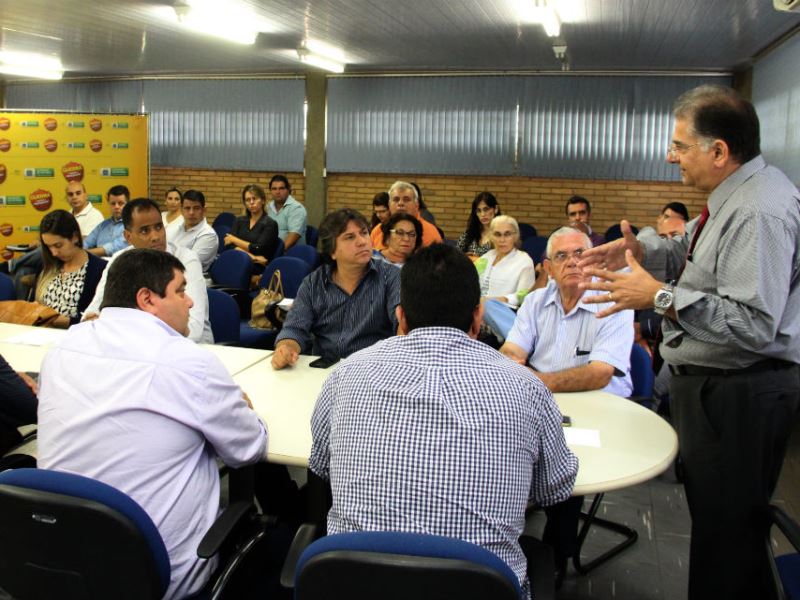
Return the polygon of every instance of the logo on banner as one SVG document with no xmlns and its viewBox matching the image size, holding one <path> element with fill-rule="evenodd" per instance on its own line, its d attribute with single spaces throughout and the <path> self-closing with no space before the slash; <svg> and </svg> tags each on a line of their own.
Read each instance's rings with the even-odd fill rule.
<svg viewBox="0 0 800 600">
<path fill-rule="evenodd" d="M 12 235 L 13 233 L 13 225 L 9 223 L 3 223 L 1 224 L 0 225 L 0 235 L 6 236 L 7 237 Z"/>
<path fill-rule="evenodd" d="M 11 121 L 7 117 L 4 117 L 0 118 L 0 130 L 7 130 L 9 129 L 11 125 Z"/>
<path fill-rule="evenodd" d="M 102 128 L 102 122 L 101 120 L 96 118 L 92 118 L 89 122 L 89 127 L 94 131 L 100 131 Z"/>
<path fill-rule="evenodd" d="M 101 177 L 129 177 L 129 169 L 124 167 L 104 167 L 99 170 Z"/>
<path fill-rule="evenodd" d="M 76 181 L 79 182 L 83 180 L 84 174 L 84 169 L 83 165 L 77 162 L 72 161 L 62 166 L 61 171 L 63 175 L 68 182 Z"/>
<path fill-rule="evenodd" d="M 56 119 L 51 117 L 44 119 L 44 125 L 45 129 L 49 131 L 53 131 L 57 129 L 58 123 Z"/>
<path fill-rule="evenodd" d="M 47 151 L 52 152 L 56 151 L 58 147 L 58 142 L 54 139 L 48 139 L 44 141 L 44 146 Z"/>
<path fill-rule="evenodd" d="M 49 210 L 52 205 L 52 195 L 49 191 L 42 189 L 36 189 L 29 197 L 31 204 L 36 210 L 43 211 Z"/>
<path fill-rule="evenodd" d="M 98 139 L 94 139 L 89 142 L 90 148 L 93 152 L 100 152 L 102 149 L 103 145 L 101 140 Z"/>
<path fill-rule="evenodd" d="M 6 180 L 7 174 L 7 170 L 5 165 L 4 164 L 0 164 L 0 183 L 2 183 Z"/>
<path fill-rule="evenodd" d="M 3 152 L 7 152 L 10 150 L 11 146 L 11 141 L 7 139 L 3 138 L 1 139 L 0 140 L 0 151 Z"/>
</svg>

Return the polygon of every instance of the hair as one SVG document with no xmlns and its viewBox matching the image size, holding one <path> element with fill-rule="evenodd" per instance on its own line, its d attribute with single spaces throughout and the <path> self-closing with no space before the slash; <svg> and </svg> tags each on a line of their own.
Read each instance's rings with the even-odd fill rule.
<svg viewBox="0 0 800 600">
<path fill-rule="evenodd" d="M 578 195 L 573 195 L 566 201 L 565 208 L 565 214 L 568 214 L 568 208 L 570 204 L 576 204 L 581 203 L 585 205 L 588 213 L 591 213 L 591 207 L 590 203 L 588 199 L 582 196 Z"/>
<path fill-rule="evenodd" d="M 474 264 L 456 248 L 445 244 L 433 244 L 411 255 L 401 271 L 401 303 L 409 330 L 424 327 L 452 327 L 468 333 L 472 325 L 474 311 L 480 303 L 480 288 L 479 279 Z"/>
<path fill-rule="evenodd" d="M 70 211 L 58 209 L 45 215 L 41 220 L 39 233 L 42 256 L 43 268 L 36 287 L 35 298 L 40 300 L 52 280 L 58 273 L 63 263 L 60 259 L 54 257 L 48 246 L 43 241 L 42 234 L 56 235 L 69 240 L 77 239 L 76 246 L 82 249 L 82 235 L 77 221 Z"/>
<path fill-rule="evenodd" d="M 414 194 L 415 201 L 419 204 L 419 195 L 415 186 L 410 183 L 403 181 L 398 180 L 392 184 L 388 191 L 390 198 L 395 190 L 406 189 L 412 190 Z"/>
<path fill-rule="evenodd" d="M 416 182 L 410 182 L 412 187 L 413 187 L 417 194 L 417 199 L 420 210 L 427 210 L 427 206 L 424 200 L 422 192 L 420 188 Z"/>
<path fill-rule="evenodd" d="M 392 215 L 386 223 L 381 225 L 383 245 L 388 245 L 387 241 L 391 234 L 390 230 L 394 228 L 398 222 L 407 221 L 413 225 L 416 235 L 414 249 L 414 253 L 418 250 L 422 243 L 422 224 L 418 219 L 407 213 L 397 213 Z"/>
<path fill-rule="evenodd" d="M 122 220 L 124 229 L 130 231 L 133 219 L 134 212 L 144 212 L 153 209 L 160 213 L 160 208 L 156 202 L 149 198 L 140 197 L 129 202 L 123 207 L 122 214 Z"/>
<path fill-rule="evenodd" d="M 260 198 L 263 202 L 266 206 L 266 203 L 267 199 L 265 190 L 260 186 L 256 184 L 249 184 L 244 186 L 241 193 L 242 200 L 246 216 L 252 216 L 245 200 L 245 194 L 249 192 L 254 195 Z M 264 210 L 267 210 L 265 205 Z"/>
<path fill-rule="evenodd" d="M 389 194 L 386 192 L 380 192 L 374 195 L 372 202 L 373 209 L 379 206 L 385 206 L 388 211 L 389 205 Z M 380 224 L 381 222 L 379 218 L 373 213 L 370 226 L 373 228 Z"/>
<path fill-rule="evenodd" d="M 552 248 L 554 240 L 560 237 L 577 234 L 583 237 L 587 248 L 592 248 L 593 245 L 588 235 L 581 231 L 571 226 L 562 226 L 553 231 L 549 236 L 546 247 L 546 257 L 552 260 Z"/>
<path fill-rule="evenodd" d="M 165 297 L 167 287 L 174 277 L 174 269 L 184 272 L 185 268 L 181 261 L 171 254 L 162 251 L 150 249 L 132 249 L 118 255 L 109 267 L 101 309 L 107 307 L 138 308 L 136 295 L 140 289 L 147 288 L 160 297 Z"/>
<path fill-rule="evenodd" d="M 183 206 L 183 201 L 187 200 L 199 203 L 205 209 L 206 200 L 204 195 L 201 191 L 190 189 L 185 192 L 182 199 L 181 203 Z"/>
<path fill-rule="evenodd" d="M 332 257 L 336 249 L 336 240 L 347 228 L 350 222 L 354 221 L 365 229 L 369 229 L 367 219 L 359 212 L 350 208 L 342 208 L 334 211 L 325 216 L 319 227 L 319 236 L 318 241 L 320 249 L 320 253 L 322 261 L 329 264 L 334 264 L 335 260 Z"/>
<path fill-rule="evenodd" d="M 286 176 L 282 174 L 276 174 L 270 179 L 269 186 L 271 189 L 272 184 L 277 181 L 284 183 L 287 190 L 291 194 L 291 186 Z"/>
<path fill-rule="evenodd" d="M 727 144 L 731 157 L 740 163 L 745 163 L 760 154 L 760 126 L 758 117 L 752 104 L 743 98 L 733 89 L 725 86 L 708 84 L 697 87 L 682 94 L 674 103 L 673 113 L 676 118 L 687 120 L 691 132 L 700 138 L 707 149 L 714 139 L 721 139 Z"/>
<path fill-rule="evenodd" d="M 477 206 L 483 201 L 488 206 L 496 209 L 495 217 L 502 214 L 495 196 L 491 192 L 485 191 L 477 194 L 472 202 L 470 214 L 468 218 L 466 230 L 466 247 L 473 241 L 479 244 L 482 233 L 482 225 L 477 215 Z"/>
<path fill-rule="evenodd" d="M 490 231 L 492 234 L 498 225 L 505 224 L 510 225 L 514 231 L 516 236 L 515 245 L 518 249 L 521 245 L 518 221 L 512 217 L 507 215 L 498 215 L 493 218 L 489 226 Z M 494 241 L 492 237 L 492 245 L 494 248 Z"/>
<path fill-rule="evenodd" d="M 130 200 L 130 192 L 128 188 L 124 185 L 115 185 L 108 190 L 107 194 L 107 198 L 111 196 L 118 196 L 122 195 L 126 198 L 126 202 Z"/>
<path fill-rule="evenodd" d="M 668 209 L 678 214 L 682 217 L 684 221 L 689 221 L 689 215 L 688 210 L 684 203 L 680 202 L 671 202 L 662 207 L 661 214 L 663 214 Z"/>
</svg>

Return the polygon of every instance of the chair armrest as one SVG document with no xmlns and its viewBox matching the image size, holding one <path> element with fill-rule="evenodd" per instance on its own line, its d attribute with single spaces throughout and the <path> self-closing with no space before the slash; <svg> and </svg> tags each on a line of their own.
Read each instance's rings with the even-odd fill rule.
<svg viewBox="0 0 800 600">
<path fill-rule="evenodd" d="M 255 508 L 252 503 L 242 501 L 238 501 L 231 504 L 223 511 L 205 534 L 198 547 L 197 553 L 198 557 L 208 559 L 218 553 L 222 545 L 229 539 L 231 535 L 243 522 L 248 521 L 251 515 L 255 513 Z"/>
<path fill-rule="evenodd" d="M 781 509 L 774 505 L 770 505 L 770 513 L 773 521 L 796 550 L 800 551 L 800 525 L 794 521 Z"/>
<path fill-rule="evenodd" d="M 302 553 L 316 538 L 317 529 L 316 525 L 309 523 L 303 523 L 296 533 L 288 552 L 281 572 L 280 581 L 282 587 L 286 589 L 293 589 L 294 585 L 294 577 L 297 564 Z"/>
</svg>

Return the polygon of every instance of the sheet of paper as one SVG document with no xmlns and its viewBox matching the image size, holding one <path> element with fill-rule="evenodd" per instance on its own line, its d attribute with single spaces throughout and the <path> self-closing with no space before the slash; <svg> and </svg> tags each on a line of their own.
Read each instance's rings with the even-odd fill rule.
<svg viewBox="0 0 800 600">
<path fill-rule="evenodd" d="M 280 302 L 279 301 L 278 306 L 288 311 L 292 307 L 294 299 L 292 298 L 285 298 Z"/>
<path fill-rule="evenodd" d="M 599 430 L 570 427 L 564 427 L 563 429 L 566 441 L 569 446 L 586 446 L 600 448 L 601 446 Z"/>
<path fill-rule="evenodd" d="M 6 343 L 36 346 L 46 346 L 58 342 L 66 332 L 61 330 L 45 328 L 33 330 L 14 336 L 7 338 L 2 342 Z"/>
</svg>

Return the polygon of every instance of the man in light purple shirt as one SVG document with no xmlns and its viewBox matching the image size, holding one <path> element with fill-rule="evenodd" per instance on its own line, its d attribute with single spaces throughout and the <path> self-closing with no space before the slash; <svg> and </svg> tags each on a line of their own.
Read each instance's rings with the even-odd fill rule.
<svg viewBox="0 0 800 600">
<path fill-rule="evenodd" d="M 165 599 L 181 598 L 199 591 L 207 582 L 217 562 L 197 558 L 197 546 L 219 513 L 219 479 L 216 455 L 233 468 L 266 459 L 267 433 L 264 425 L 249 405 L 249 401 L 214 355 L 186 338 L 192 299 L 187 295 L 183 264 L 169 253 L 148 249 L 133 249 L 121 254 L 109 268 L 100 318 L 71 327 L 62 341 L 47 354 L 41 369 L 39 404 L 39 467 L 91 476 L 124 492 L 142 506 L 160 531 L 171 561 L 171 580 Z"/>
</svg>

